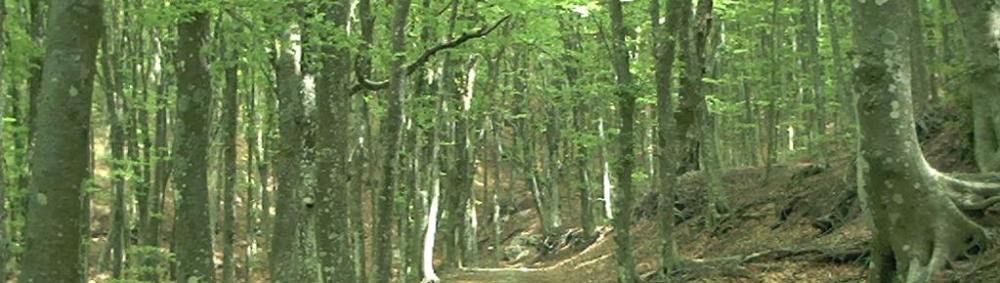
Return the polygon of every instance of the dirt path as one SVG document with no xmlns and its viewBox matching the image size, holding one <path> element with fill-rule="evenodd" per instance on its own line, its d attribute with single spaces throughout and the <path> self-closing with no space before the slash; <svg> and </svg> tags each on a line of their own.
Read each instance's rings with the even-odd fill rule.
<svg viewBox="0 0 1000 283">
<path fill-rule="evenodd" d="M 545 282 L 560 282 L 557 278 L 552 278 L 553 272 L 535 269 L 468 269 L 455 273 L 447 274 L 442 277 L 442 283 L 483 283 L 487 282 L 500 283 L 522 283 Z"/>
<path fill-rule="evenodd" d="M 598 251 L 599 247 L 607 245 L 610 238 L 607 232 L 599 234 L 593 244 L 589 246 L 572 257 L 547 266 L 530 268 L 524 267 L 492 268 L 464 268 L 456 272 L 450 272 L 441 275 L 442 283 L 534 283 L 557 282 L 567 282 L 567 280 L 575 280 L 579 282 L 593 282 L 592 278 L 576 280 L 587 276 L 578 273 L 591 267 L 591 265 L 600 262 L 610 260 L 612 254 Z"/>
</svg>

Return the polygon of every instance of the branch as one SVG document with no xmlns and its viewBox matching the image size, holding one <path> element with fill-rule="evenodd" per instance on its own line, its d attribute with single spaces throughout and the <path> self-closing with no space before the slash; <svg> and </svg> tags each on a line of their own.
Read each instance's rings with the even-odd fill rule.
<svg viewBox="0 0 1000 283">
<path fill-rule="evenodd" d="M 440 44 L 424 51 L 420 57 L 405 66 L 406 75 L 411 75 L 428 62 L 436 54 L 444 50 L 455 48 L 470 40 L 484 37 L 490 34 L 500 26 L 511 18 L 511 14 L 502 18 L 492 25 L 487 27 L 483 27 L 473 32 L 465 32 L 459 37 Z M 388 81 L 372 81 L 364 77 L 363 74 L 358 73 L 358 83 L 351 87 L 351 94 L 364 90 L 380 90 L 388 87 Z"/>
</svg>

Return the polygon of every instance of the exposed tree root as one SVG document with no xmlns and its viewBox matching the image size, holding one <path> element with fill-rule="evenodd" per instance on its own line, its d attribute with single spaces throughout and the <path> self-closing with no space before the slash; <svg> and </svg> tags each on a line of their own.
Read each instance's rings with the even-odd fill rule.
<svg viewBox="0 0 1000 283">
<path fill-rule="evenodd" d="M 802 261 L 841 264 L 848 264 L 860 262 L 870 254 L 864 241 L 851 244 L 839 246 L 814 246 L 768 250 L 747 254 L 707 259 L 697 259 L 685 261 L 675 270 L 670 279 L 691 279 L 703 277 L 710 275 L 720 275 L 732 278 L 751 278 L 751 273 L 744 268 L 749 264 L 755 264 L 793 260 Z M 656 278 L 657 272 L 653 271 L 641 276 L 649 282 L 674 282 L 661 278 Z"/>
<path fill-rule="evenodd" d="M 915 178 L 900 178 L 886 182 L 886 188 L 905 187 L 916 189 L 910 194 L 905 196 L 897 191 L 890 194 L 881 194 L 873 199 L 877 202 L 874 209 L 883 211 L 875 216 L 876 225 L 880 230 L 875 232 L 872 257 L 876 282 L 887 282 L 924 283 L 929 282 L 951 261 L 962 256 L 969 256 L 970 251 L 977 252 L 987 248 L 990 237 L 982 223 L 986 215 L 985 210 L 1000 202 L 1000 185 L 960 180 L 940 173 L 928 167 L 927 179 Z M 925 225 L 913 225 L 920 222 Z"/>
</svg>

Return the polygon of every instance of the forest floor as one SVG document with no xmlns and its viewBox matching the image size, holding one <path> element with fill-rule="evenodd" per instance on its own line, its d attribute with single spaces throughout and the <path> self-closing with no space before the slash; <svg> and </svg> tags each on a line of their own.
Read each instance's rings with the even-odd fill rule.
<svg viewBox="0 0 1000 283">
<path fill-rule="evenodd" d="M 672 276 L 678 282 L 730 282 L 747 283 L 824 282 L 864 282 L 868 257 L 867 243 L 871 236 L 858 204 L 853 160 L 848 149 L 841 148 L 828 151 L 845 153 L 840 156 L 829 156 L 830 163 L 799 162 L 766 168 L 735 168 L 724 173 L 723 184 L 730 210 L 716 228 L 707 230 L 703 216 L 706 179 L 699 171 L 681 176 L 677 196 L 676 242 L 684 263 Z M 516 261 L 506 254 L 499 263 L 494 258 L 490 235 L 491 219 L 482 219 L 481 224 L 481 265 L 491 268 L 470 268 L 442 273 L 443 283 L 507 282 L 552 282 L 599 283 L 616 282 L 615 245 L 610 227 L 602 226 L 599 239 L 589 244 L 578 240 L 579 229 L 571 229 L 561 236 L 541 239 L 528 256 L 519 256 Z M 655 274 L 660 243 L 656 223 L 660 210 L 656 193 L 647 193 L 637 201 L 635 224 L 629 232 L 634 242 L 639 272 L 647 282 L 664 282 Z M 933 166 L 944 172 L 974 172 L 967 129 L 942 126 L 924 139 L 924 150 Z M 984 254 L 952 263 L 947 271 L 939 275 L 935 282 L 1000 282 L 1000 251 L 992 248 Z M 529 195 L 517 195 L 517 209 L 504 224 L 504 250 L 525 238 L 539 237 L 540 229 Z M 567 197 L 564 210 L 565 227 L 578 227 L 576 201 Z"/>
</svg>

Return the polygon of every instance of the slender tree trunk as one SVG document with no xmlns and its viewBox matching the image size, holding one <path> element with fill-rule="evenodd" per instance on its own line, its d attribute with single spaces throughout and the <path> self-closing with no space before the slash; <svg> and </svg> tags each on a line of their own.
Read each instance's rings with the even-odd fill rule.
<svg viewBox="0 0 1000 283">
<path fill-rule="evenodd" d="M 110 259 L 112 278 L 120 279 L 124 260 L 125 233 L 127 225 L 125 211 L 125 176 L 128 175 L 124 166 L 127 162 L 125 158 L 125 133 L 123 116 L 126 112 L 119 108 L 124 108 L 124 97 L 119 57 L 118 52 L 112 52 L 113 45 L 117 46 L 117 41 L 113 39 L 116 23 L 114 16 L 101 44 L 102 65 L 105 91 L 105 110 L 109 126 L 110 135 L 107 142 L 111 153 L 110 161 L 111 175 L 111 191 L 114 196 L 114 204 L 112 208 L 112 224 L 110 228 L 108 239 L 109 243 L 107 253 Z"/>
<path fill-rule="evenodd" d="M 675 126 L 674 122 L 672 90 L 673 80 L 673 71 L 676 53 L 677 38 L 687 38 L 681 33 L 686 33 L 687 23 L 691 2 L 684 0 L 672 0 L 668 2 L 668 12 L 666 26 L 674 30 L 668 31 L 660 22 L 661 0 L 652 0 L 649 8 L 649 12 L 653 30 L 656 86 L 657 98 L 657 133 L 656 145 L 657 161 L 656 176 L 659 189 L 659 198 L 662 214 L 659 221 L 660 235 L 660 277 L 668 276 L 679 261 L 674 235 L 674 215 L 673 210 L 675 198 L 674 188 L 676 184 L 676 173 L 679 163 L 673 145 L 679 142 L 671 132 Z"/>
<path fill-rule="evenodd" d="M 927 113 L 931 97 L 931 88 L 929 84 L 931 77 L 928 70 L 925 59 L 927 52 L 925 45 L 923 23 L 921 7 L 921 0 L 910 0 L 910 13 L 908 16 L 911 26 L 910 43 L 911 47 L 910 51 L 911 57 L 911 85 L 917 122 L 922 124 L 923 116 Z"/>
<path fill-rule="evenodd" d="M 470 130 L 469 124 L 476 77 L 477 73 L 478 57 L 471 57 L 469 64 L 469 68 L 466 74 L 466 86 L 464 92 L 458 92 L 460 109 L 456 119 L 454 137 L 456 145 L 456 152 L 455 189 L 459 194 L 455 208 L 457 212 L 455 216 L 462 215 L 455 221 L 461 221 L 460 229 L 455 233 L 460 235 L 458 244 L 461 251 L 461 262 L 464 267 L 471 267 L 477 265 L 476 261 L 478 257 L 478 239 L 476 235 L 475 218 L 475 201 L 473 189 L 473 182 L 476 171 L 474 167 L 474 156 L 469 135 Z"/>
<path fill-rule="evenodd" d="M 851 128 L 856 124 L 854 120 L 855 116 L 852 111 L 853 101 L 850 90 L 846 85 L 843 53 L 841 43 L 841 23 L 840 16 L 836 11 L 834 4 L 838 0 L 825 0 L 826 23 L 829 28 L 829 42 L 832 54 L 832 67 L 834 71 L 833 79 L 834 89 L 841 106 L 838 127 L 841 133 L 849 133 Z"/>
<path fill-rule="evenodd" d="M 826 133 L 827 124 L 826 115 L 826 109 L 825 78 L 823 72 L 823 68 L 819 45 L 819 4 L 818 0 L 803 0 L 803 11 L 805 22 L 805 42 L 806 48 L 809 53 L 809 58 L 804 60 L 805 66 L 808 71 L 811 84 L 812 99 L 815 107 L 811 134 L 813 137 L 811 146 L 819 147 Z M 825 151 L 820 148 L 816 148 L 821 159 L 825 159 Z"/>
<path fill-rule="evenodd" d="M 618 108 L 622 125 L 617 141 L 620 151 L 616 166 L 616 173 L 619 194 L 614 221 L 614 238 L 617 245 L 616 254 L 618 265 L 618 283 L 633 283 L 641 281 L 635 269 L 636 263 L 630 229 L 632 225 L 633 205 L 632 177 L 635 155 L 634 133 L 635 115 L 635 88 L 629 62 L 628 50 L 626 45 L 627 29 L 624 20 L 622 4 L 620 0 L 608 0 L 607 4 L 610 12 L 613 38 L 612 64 L 617 76 L 617 88 L 615 92 L 619 99 Z"/>
<path fill-rule="evenodd" d="M 9 244 L 11 239 L 9 231 L 7 228 L 8 222 L 6 174 L 6 148 L 2 137 L 0 140 L 0 281 L 6 282 L 8 275 L 7 267 L 10 255 L 9 248 Z M 5 25 L 6 17 L 6 5 L 0 5 L 0 57 L 6 58 L 6 52 L 9 48 L 7 40 Z M 6 112 L 6 94 L 0 94 L 0 120 L 4 119 Z M 5 131 L 4 123 L 0 122 L 0 135 L 3 135 Z M 0 62 L 0 74 L 4 71 L 6 66 L 4 62 Z M 5 88 L 4 81 L 0 78 L 0 92 Z"/>
<path fill-rule="evenodd" d="M 996 94 L 1000 86 L 1000 60 L 997 60 L 997 51 L 1000 46 L 997 41 L 994 15 L 1000 12 L 1000 3 L 996 0 L 977 1 L 965 0 L 954 0 L 952 2 L 960 18 L 960 23 L 964 32 L 967 44 L 969 69 L 966 88 L 972 97 L 974 106 L 975 148 L 976 160 L 981 172 L 1000 172 L 1000 97 Z"/>
<path fill-rule="evenodd" d="M 375 260 L 372 281 L 377 282 L 389 282 L 392 277 L 392 231 L 391 227 L 395 204 L 395 193 L 399 164 L 399 147 L 402 130 L 402 105 L 405 97 L 407 78 L 403 67 L 405 56 L 396 56 L 392 63 L 391 71 L 389 105 L 386 120 L 382 125 L 385 150 L 386 155 L 383 161 L 383 183 L 377 198 L 377 215 L 374 228 L 376 236 L 373 254 Z M 394 8 L 394 14 L 392 32 L 392 50 L 394 54 L 405 54 L 408 19 L 411 4 L 411 0 L 396 0 Z"/>
<path fill-rule="evenodd" d="M 436 274 L 434 267 L 434 250 L 439 218 L 440 200 L 441 192 L 440 188 L 441 182 L 441 177 L 439 157 L 440 153 L 439 135 L 439 131 L 445 127 L 444 116 L 444 107 L 445 99 L 442 95 L 437 102 L 437 109 L 434 121 L 434 126 L 428 131 L 430 135 L 428 139 L 428 144 L 431 148 L 429 159 L 428 171 L 431 185 L 429 198 L 430 202 L 426 218 L 427 226 L 423 240 L 422 259 L 422 268 L 423 282 L 439 282 L 440 280 Z"/>
<path fill-rule="evenodd" d="M 599 150 L 599 160 L 601 168 L 603 211 L 604 209 L 604 216 L 606 220 L 612 220 L 614 215 L 613 202 L 613 187 L 610 170 L 610 165 L 607 156 L 607 147 L 602 143 Z M 598 129 L 599 137 L 602 141 L 606 141 L 607 139 L 605 132 L 604 121 L 603 117 L 598 117 Z"/>
<path fill-rule="evenodd" d="M 46 72 L 42 74 L 43 83 L 40 90 L 38 125 L 34 134 L 39 142 L 31 158 L 31 171 L 36 172 L 31 179 L 30 204 L 24 230 L 26 245 L 19 282 L 82 282 L 87 278 L 86 263 L 81 247 L 87 222 L 80 216 L 85 214 L 82 197 L 89 174 L 90 149 L 88 144 L 90 140 L 89 133 L 93 84 L 97 47 L 103 29 L 101 1 L 89 0 L 55 1 L 49 6 L 48 25 L 50 32 L 46 45 L 45 68 Z"/>
<path fill-rule="evenodd" d="M 243 253 L 244 259 L 241 274 L 242 282 L 250 283 L 252 279 L 253 266 L 257 244 L 256 237 L 258 230 L 258 211 L 255 206 L 256 198 L 256 188 L 257 184 L 254 180 L 254 173 L 256 164 L 257 138 L 257 123 L 258 123 L 256 111 L 256 84 L 251 79 L 250 90 L 246 92 L 243 103 L 244 139 L 246 146 L 246 160 L 244 173 L 246 177 L 245 200 L 244 204 L 245 214 L 245 244 Z M 246 68 L 244 71 L 245 77 L 254 78 L 254 73 L 252 68 Z"/>
<path fill-rule="evenodd" d="M 781 92 L 779 70 L 781 65 L 778 48 L 782 45 L 778 42 L 784 28 L 779 20 L 778 13 L 781 8 L 780 0 L 773 0 L 771 7 L 770 17 L 770 21 L 773 26 L 771 31 L 767 34 L 765 42 L 768 50 L 768 55 L 770 63 L 769 80 L 771 84 L 771 96 L 768 102 L 766 118 L 767 155 L 765 161 L 766 165 L 765 182 L 771 177 L 772 167 L 777 161 L 778 147 L 778 134 L 779 120 L 778 105 Z"/>
<path fill-rule="evenodd" d="M 236 207 L 235 200 L 236 194 L 235 189 L 237 178 L 236 160 L 237 156 L 237 134 L 239 105 L 238 96 L 238 48 L 226 40 L 226 35 L 220 35 L 222 48 L 225 50 L 224 63 L 225 82 L 223 92 L 223 106 L 221 124 L 223 135 L 223 157 L 222 172 L 224 176 L 223 189 L 223 224 L 222 228 L 223 246 L 223 264 L 222 283 L 231 283 L 236 281 L 236 261 L 234 251 L 236 240 Z"/>
</svg>

